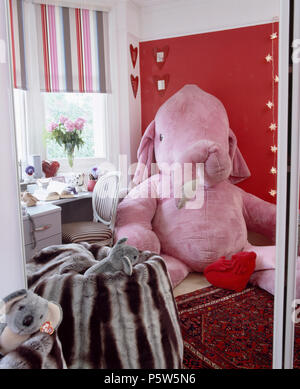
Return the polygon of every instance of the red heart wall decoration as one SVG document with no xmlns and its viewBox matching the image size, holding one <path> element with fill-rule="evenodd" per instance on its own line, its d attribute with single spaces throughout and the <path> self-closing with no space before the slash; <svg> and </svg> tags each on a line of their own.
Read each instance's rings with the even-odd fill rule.
<svg viewBox="0 0 300 389">
<path fill-rule="evenodd" d="M 158 76 L 154 75 L 153 78 L 156 90 L 157 91 L 159 95 L 163 96 L 165 93 L 168 87 L 170 77 L 169 74 L 167 74 L 163 76 Z"/>
<path fill-rule="evenodd" d="M 155 48 L 153 49 L 153 53 L 154 59 L 159 69 L 162 69 L 165 63 L 169 53 L 169 46 L 165 46 L 162 48 Z"/>
<path fill-rule="evenodd" d="M 139 78 L 138 76 L 134 77 L 135 76 L 131 75 L 131 83 L 134 96 L 136 98 L 138 90 Z"/>
<path fill-rule="evenodd" d="M 131 45 L 130 43 L 130 51 L 132 63 L 134 68 L 135 68 L 137 60 L 138 52 L 138 47 L 133 47 L 132 43 Z"/>
<path fill-rule="evenodd" d="M 46 160 L 42 161 L 42 169 L 45 174 L 46 179 L 47 178 L 54 177 L 56 174 L 60 166 L 59 162 L 55 161 L 49 161 Z"/>
</svg>

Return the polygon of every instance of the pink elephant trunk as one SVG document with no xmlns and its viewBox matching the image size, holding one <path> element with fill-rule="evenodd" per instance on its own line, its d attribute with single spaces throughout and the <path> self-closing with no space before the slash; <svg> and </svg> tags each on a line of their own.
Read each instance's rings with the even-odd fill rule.
<svg viewBox="0 0 300 389">
<path fill-rule="evenodd" d="M 182 153 L 180 160 L 182 164 L 193 164 L 193 178 L 195 178 L 196 171 L 198 173 L 200 172 L 195 169 L 196 164 L 203 164 L 204 170 L 204 182 L 206 186 L 212 186 L 218 183 L 223 181 L 229 177 L 232 167 L 231 160 L 227 150 L 223 150 L 225 149 L 219 143 L 211 141 L 206 140 L 202 140 L 193 145 L 192 147 Z"/>
</svg>

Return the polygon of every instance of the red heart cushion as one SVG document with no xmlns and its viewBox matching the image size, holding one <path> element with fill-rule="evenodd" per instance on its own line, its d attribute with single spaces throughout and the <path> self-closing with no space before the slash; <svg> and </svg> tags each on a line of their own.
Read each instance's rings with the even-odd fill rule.
<svg viewBox="0 0 300 389">
<path fill-rule="evenodd" d="M 42 161 L 42 169 L 45 174 L 46 179 L 47 178 L 54 177 L 56 174 L 60 166 L 59 162 L 55 161 L 49 161 L 46 160 Z"/>
<path fill-rule="evenodd" d="M 231 260 L 229 260 L 224 257 L 221 258 L 214 263 L 210 265 L 204 270 L 204 274 L 207 279 L 212 285 L 225 289 L 233 290 L 239 292 L 243 290 L 246 286 L 251 276 L 255 269 L 256 259 L 256 253 L 252 252 L 241 252 L 232 256 Z"/>
</svg>

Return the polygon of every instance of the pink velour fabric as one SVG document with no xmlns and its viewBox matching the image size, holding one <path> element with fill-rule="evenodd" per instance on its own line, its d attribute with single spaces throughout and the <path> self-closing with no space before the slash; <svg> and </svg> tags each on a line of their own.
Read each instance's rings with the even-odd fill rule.
<svg viewBox="0 0 300 389">
<path fill-rule="evenodd" d="M 222 103 L 215 97 L 205 92 L 195 85 L 186 85 L 160 107 L 153 122 L 149 126 L 144 135 L 138 153 L 139 164 L 134 179 L 135 187 L 119 205 L 116 224 L 116 239 L 127 237 L 128 243 L 137 247 L 141 250 L 150 250 L 162 255 L 165 259 L 174 287 L 184 279 L 189 272 L 203 272 L 206 266 L 224 256 L 228 258 L 241 251 L 255 251 L 257 255 L 257 271 L 275 269 L 275 245 L 262 249 L 251 246 L 247 240 L 247 230 L 261 233 L 275 241 L 276 215 L 276 207 L 246 192 L 234 185 L 250 176 L 248 167 L 237 145 L 236 137 L 230 128 L 226 111 Z M 170 194 L 166 195 L 164 191 L 167 173 L 172 165 L 183 167 L 187 162 L 195 167 L 198 162 L 204 165 L 204 186 L 197 187 L 195 198 L 188 200 L 182 208 L 178 207 L 178 194 L 173 185 L 173 179 L 170 180 Z M 151 165 L 155 161 L 160 172 L 151 176 Z M 266 279 L 259 276 L 255 281 L 263 288 Z M 203 201 L 199 207 L 193 205 L 201 197 Z M 193 169 L 193 179 L 197 178 L 196 169 Z M 182 185 L 186 183 L 183 177 Z"/>
</svg>

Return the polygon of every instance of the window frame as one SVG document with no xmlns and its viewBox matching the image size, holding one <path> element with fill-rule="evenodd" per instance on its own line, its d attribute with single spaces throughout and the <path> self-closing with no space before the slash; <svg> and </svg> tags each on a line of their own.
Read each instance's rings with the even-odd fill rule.
<svg viewBox="0 0 300 389">
<path fill-rule="evenodd" d="M 47 159 L 46 147 L 43 140 L 43 130 L 47 127 L 46 119 L 44 101 L 41 97 L 44 92 L 40 91 L 39 68 L 37 60 L 38 56 L 37 47 L 36 21 L 35 16 L 34 1 L 24 2 L 24 36 L 26 57 L 27 81 L 27 146 L 27 164 L 30 155 L 40 154 L 42 160 Z M 76 158 L 75 165 L 75 169 L 85 170 L 94 165 L 98 165 L 105 161 L 116 163 L 119 152 L 119 133 L 117 129 L 117 121 L 112 114 L 115 110 L 116 102 L 111 93 L 107 93 L 106 105 L 105 132 L 105 156 L 90 158 Z M 60 171 L 64 173 L 72 171 L 67 162 L 67 158 L 57 159 L 61 166 Z M 74 6 L 73 2 L 63 1 L 57 1 L 55 5 L 66 6 Z M 95 5 L 91 2 L 89 9 L 108 11 L 109 10 Z M 114 47 L 114 42 L 111 42 L 116 37 L 111 37 L 110 40 L 110 49 L 109 56 L 114 56 L 111 51 L 111 47 Z M 109 15 L 109 31 L 111 31 L 111 15 Z"/>
<path fill-rule="evenodd" d="M 14 88 L 13 90 L 14 110 L 15 120 L 16 134 L 17 150 L 22 149 L 21 156 L 18 152 L 18 163 L 22 162 L 22 165 L 28 164 L 28 133 L 27 110 L 27 92 L 28 91 Z"/>
<path fill-rule="evenodd" d="M 101 120 L 101 115 L 95 114 L 95 104 L 97 104 L 97 99 L 94 99 L 93 104 L 93 113 L 96 117 L 96 120 L 93 125 L 97 128 L 103 126 L 104 132 L 99 131 L 98 135 L 94 127 L 93 132 L 95 151 L 96 156 L 92 157 L 76 157 L 76 165 L 81 166 L 84 168 L 88 165 L 89 166 L 103 160 L 106 160 L 107 156 L 107 138 L 108 134 L 107 125 L 107 94 L 93 93 L 94 94 L 86 93 L 76 93 L 76 95 L 97 95 L 100 101 L 101 95 L 105 95 L 103 112 L 102 113 L 104 117 Z M 59 92 L 55 93 L 51 92 L 41 92 L 41 96 L 43 101 L 45 116 L 45 129 L 50 124 L 46 120 L 46 108 L 45 99 L 46 95 L 55 94 L 59 95 Z M 67 158 L 55 158 L 65 169 L 68 167 Z M 103 149 L 97 153 L 97 145 L 101 144 L 101 142 L 105 142 L 104 143 Z M 41 147 L 43 147 L 46 156 L 49 160 L 47 153 L 47 146 L 43 141 Z M 63 92 L 64 95 L 68 94 L 73 95 L 74 93 Z M 57 121 L 60 118 L 52 118 Z M 75 119 L 74 117 L 70 120 Z"/>
</svg>

